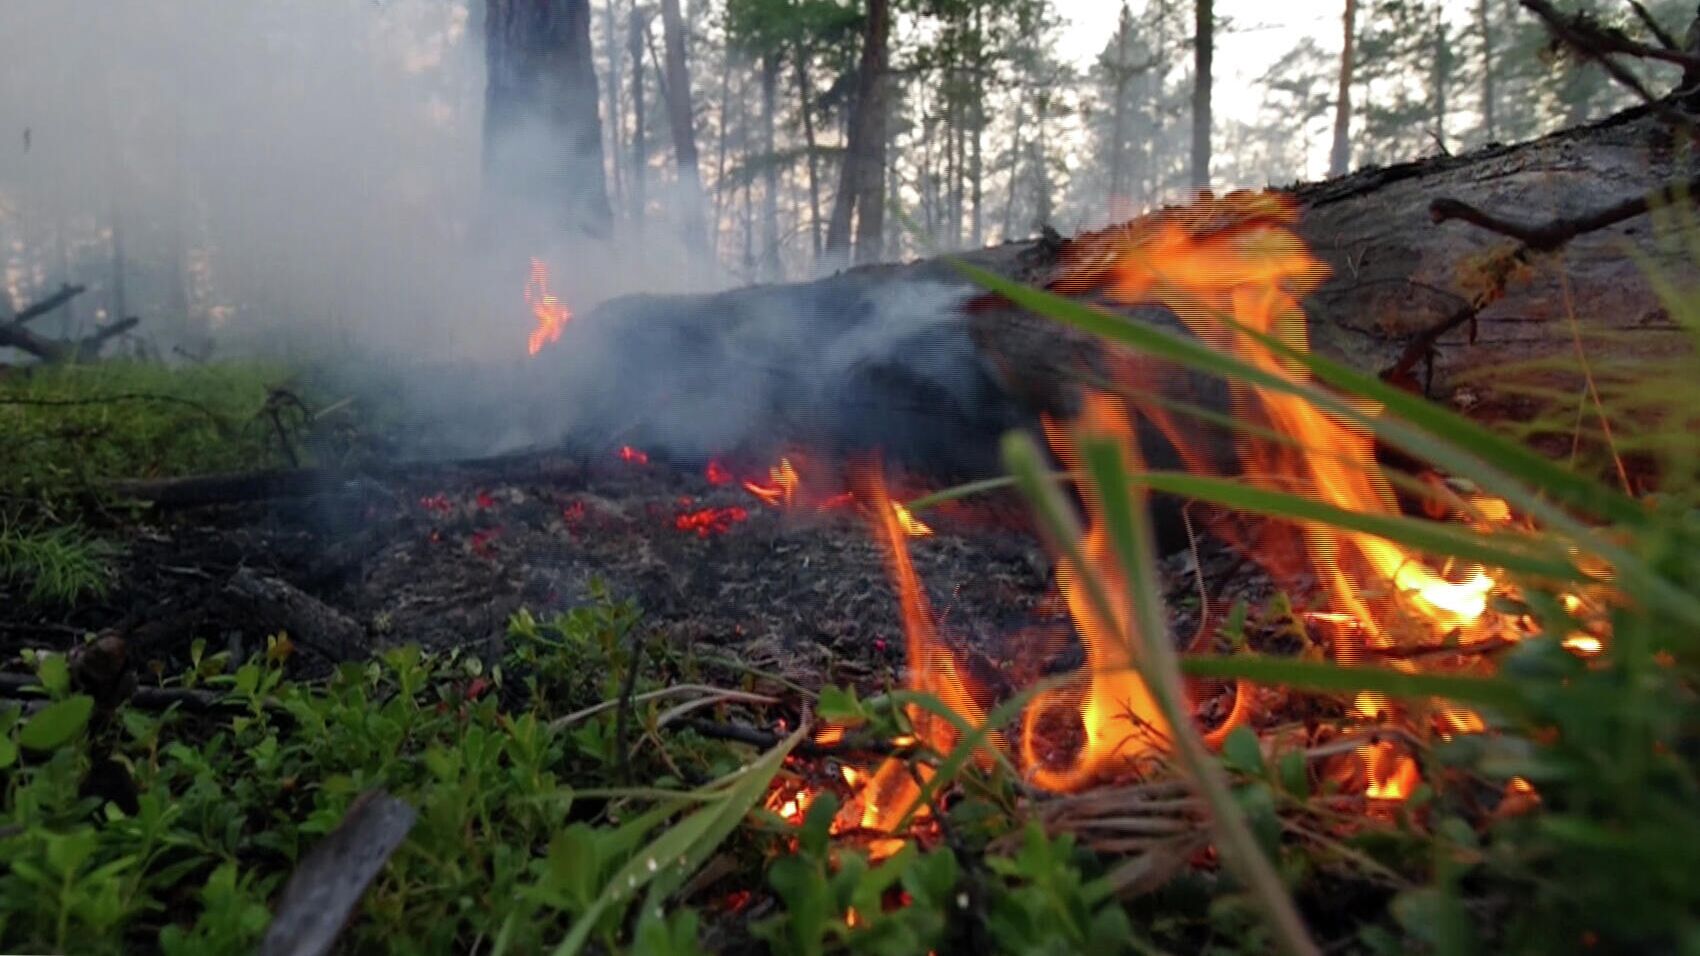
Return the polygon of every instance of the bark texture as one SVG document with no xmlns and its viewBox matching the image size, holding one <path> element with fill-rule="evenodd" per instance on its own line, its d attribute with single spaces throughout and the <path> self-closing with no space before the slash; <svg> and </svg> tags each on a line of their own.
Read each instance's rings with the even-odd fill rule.
<svg viewBox="0 0 1700 956">
<path fill-rule="evenodd" d="M 484 125 L 485 195 L 503 205 L 518 202 L 543 205 L 558 225 L 599 235 L 608 233 L 612 216 L 606 189 L 597 84 L 590 35 L 590 0 L 488 0 L 486 19 L 486 56 L 488 73 Z"/>
</svg>

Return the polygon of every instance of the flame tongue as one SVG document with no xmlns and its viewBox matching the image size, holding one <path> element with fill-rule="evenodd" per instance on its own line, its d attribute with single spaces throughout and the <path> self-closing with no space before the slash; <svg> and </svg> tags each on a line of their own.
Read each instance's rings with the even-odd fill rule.
<svg viewBox="0 0 1700 956">
<path fill-rule="evenodd" d="M 528 354 L 537 355 L 544 346 L 559 340 L 567 323 L 572 319 L 572 313 L 549 289 L 549 270 L 540 258 L 531 258 L 529 277 L 524 289 L 524 299 L 532 311 L 537 323 L 528 338 Z"/>
</svg>

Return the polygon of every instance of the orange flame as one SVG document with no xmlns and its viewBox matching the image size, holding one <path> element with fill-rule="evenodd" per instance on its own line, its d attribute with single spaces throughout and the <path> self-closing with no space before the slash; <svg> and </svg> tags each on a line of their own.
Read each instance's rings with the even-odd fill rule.
<svg viewBox="0 0 1700 956">
<path fill-rule="evenodd" d="M 769 472 L 769 483 L 763 484 L 753 481 L 746 481 L 742 483 L 746 490 L 771 506 L 786 508 L 792 507 L 796 501 L 800 477 L 789 457 L 783 457 Z"/>
<path fill-rule="evenodd" d="M 524 289 L 524 299 L 533 312 L 537 324 L 528 337 L 528 354 L 537 355 L 545 345 L 558 341 L 567 324 L 572 318 L 572 313 L 549 289 L 549 273 L 546 265 L 541 259 L 533 257 L 531 261 L 530 275 Z"/>
</svg>

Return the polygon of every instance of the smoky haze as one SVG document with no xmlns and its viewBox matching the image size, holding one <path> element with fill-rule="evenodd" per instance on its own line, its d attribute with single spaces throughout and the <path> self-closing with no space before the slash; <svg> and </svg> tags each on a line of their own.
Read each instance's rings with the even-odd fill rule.
<svg viewBox="0 0 1700 956">
<path fill-rule="evenodd" d="M 785 295 L 607 301 L 631 293 L 703 291 L 728 285 L 715 268 L 687 254 L 664 218 L 649 217 L 644 233 L 597 241 L 561 228 L 559 213 L 523 189 L 486 191 L 482 182 L 485 72 L 481 0 L 295 0 L 286 3 L 208 0 L 6 0 L 0 7 L 0 223 L 7 307 L 18 308 L 71 281 L 91 289 L 42 330 L 71 334 L 122 314 L 142 317 L 137 339 L 158 356 L 256 354 L 342 366 L 400 408 L 403 454 L 480 455 L 571 437 L 648 443 L 652 451 L 692 459 L 777 436 L 817 438 L 842 447 L 899 444 L 920 458 L 966 456 L 951 469 L 983 472 L 994 437 L 1014 420 L 974 353 L 957 307 L 968 291 L 958 283 L 908 282 L 881 289 L 852 276 Z M 521 296 L 531 256 L 549 262 L 552 290 L 578 314 L 565 337 L 533 360 L 524 355 L 533 320 Z M 650 188 L 663 211 L 671 206 L 660 175 Z"/>
<path fill-rule="evenodd" d="M 479 3 L 462 0 L 302 0 L 258 3 L 207 0 L 8 0 L 0 6 L 0 220 L 6 305 L 21 306 L 68 281 L 91 286 L 64 323 L 85 328 L 121 309 L 144 319 L 138 332 L 162 352 L 181 344 L 198 353 L 210 335 L 220 354 L 259 347 L 307 355 L 356 349 L 377 359 L 499 361 L 522 349 L 531 322 L 520 293 L 531 255 L 550 261 L 558 294 L 577 311 L 620 293 L 704 288 L 720 284 L 711 269 L 649 235 L 637 256 L 628 242 L 587 244 L 544 230 L 545 214 L 527 195 L 482 194 L 481 167 L 485 77 Z"/>
</svg>

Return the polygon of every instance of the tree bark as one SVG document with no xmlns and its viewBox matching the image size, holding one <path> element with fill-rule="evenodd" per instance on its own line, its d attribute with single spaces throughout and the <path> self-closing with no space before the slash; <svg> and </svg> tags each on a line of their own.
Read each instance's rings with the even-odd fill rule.
<svg viewBox="0 0 1700 956">
<path fill-rule="evenodd" d="M 1479 0 L 1477 13 L 1482 49 L 1482 65 L 1481 109 L 1484 139 L 1484 143 L 1491 143 L 1496 141 L 1495 122 L 1496 94 L 1495 83 L 1495 63 L 1489 5 L 1489 0 Z"/>
<path fill-rule="evenodd" d="M 674 145 L 681 193 L 682 228 L 688 248 L 705 249 L 707 238 L 703 204 L 703 195 L 694 127 L 693 105 L 686 51 L 686 31 L 679 0 L 661 0 L 666 56 L 666 71 L 668 87 L 668 114 Z"/>
<path fill-rule="evenodd" d="M 764 166 L 763 173 L 764 191 L 762 209 L 762 276 L 768 281 L 777 281 L 782 278 L 779 244 L 778 210 L 779 166 L 775 152 L 775 135 L 778 81 L 781 62 L 777 53 L 769 52 L 763 56 L 761 67 L 761 91 L 763 107 L 762 149 Z"/>
<path fill-rule="evenodd" d="M 1350 127 L 1352 115 L 1351 88 L 1354 70 L 1357 0 L 1345 0 L 1343 19 L 1343 45 L 1340 60 L 1336 107 L 1329 170 L 1329 176 L 1341 176 L 1349 171 L 1351 154 L 1350 143 Z"/>
<path fill-rule="evenodd" d="M 487 0 L 486 19 L 487 90 L 484 124 L 484 183 L 486 198 L 498 197 L 510 203 L 543 204 L 557 226 L 606 236 L 612 219 L 606 188 L 597 85 L 591 45 L 589 0 Z"/>
<path fill-rule="evenodd" d="M 613 173 L 612 194 L 613 206 L 620 206 L 625 197 L 623 170 L 623 113 L 620 100 L 621 69 L 617 22 L 614 0 L 604 0 L 605 40 L 605 51 L 608 67 L 606 107 L 607 112 L 606 121 L 609 132 L 608 151 L 613 160 L 610 164 Z"/>
<path fill-rule="evenodd" d="M 640 230 L 646 215 L 647 203 L 646 189 L 648 158 L 646 141 L 643 62 L 645 23 L 642 13 L 633 0 L 628 26 L 628 53 L 631 63 L 633 112 L 631 209 L 634 226 Z"/>
<path fill-rule="evenodd" d="M 794 66 L 799 108 L 807 154 L 807 169 L 810 210 L 810 224 L 813 256 L 818 259 L 822 253 L 823 228 L 819 179 L 819 160 L 812 105 L 812 89 L 809 77 L 808 53 L 799 42 L 794 51 Z"/>
<path fill-rule="evenodd" d="M 1210 186 L 1210 171 L 1212 140 L 1212 97 L 1214 38 L 1213 0 L 1195 0 L 1194 88 L 1192 102 L 1193 121 L 1191 163 L 1192 185 L 1199 190 Z"/>
<path fill-rule="evenodd" d="M 856 98 L 849 123 L 846 154 L 841 166 L 839 187 L 827 233 L 825 254 L 830 257 L 849 258 L 853 220 L 856 228 L 855 260 L 862 263 L 877 260 L 883 252 L 883 184 L 885 152 L 885 79 L 890 18 L 889 0 L 867 0 L 862 52 L 858 70 Z"/>
</svg>

